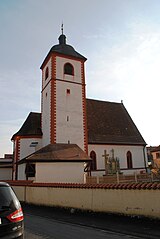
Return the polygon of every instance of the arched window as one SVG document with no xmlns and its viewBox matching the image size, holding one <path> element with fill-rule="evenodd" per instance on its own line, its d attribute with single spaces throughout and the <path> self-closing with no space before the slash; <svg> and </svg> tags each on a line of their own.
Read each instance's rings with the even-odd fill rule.
<svg viewBox="0 0 160 239">
<path fill-rule="evenodd" d="M 45 71 L 45 81 L 47 79 L 49 75 L 49 71 L 48 66 Z"/>
<path fill-rule="evenodd" d="M 64 74 L 73 75 L 74 75 L 74 70 L 73 66 L 69 63 L 66 63 L 64 66 Z"/>
<path fill-rule="evenodd" d="M 132 154 L 129 150 L 127 153 L 127 165 L 128 169 L 132 169 L 133 168 L 132 159 Z"/>
<path fill-rule="evenodd" d="M 91 151 L 90 154 L 90 158 L 92 158 L 91 165 L 91 170 L 96 170 L 97 168 L 96 155 L 95 151 Z"/>
</svg>

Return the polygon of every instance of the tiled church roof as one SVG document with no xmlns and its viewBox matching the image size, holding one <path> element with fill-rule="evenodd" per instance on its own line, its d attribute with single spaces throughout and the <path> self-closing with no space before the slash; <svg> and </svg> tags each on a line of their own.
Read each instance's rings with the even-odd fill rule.
<svg viewBox="0 0 160 239">
<path fill-rule="evenodd" d="M 97 100 L 87 99 L 87 113 L 88 135 L 88 142 L 91 144 L 133 144 L 144 145 L 146 144 L 140 133 L 137 128 L 127 111 L 123 104 L 124 103 L 117 103 L 102 101 Z"/>
<path fill-rule="evenodd" d="M 88 99 L 86 100 L 87 108 L 87 116 L 88 138 L 88 144 L 119 144 L 142 145 L 146 145 L 146 144 L 140 133 L 129 115 L 127 111 L 122 103 L 116 103 L 96 100 Z M 41 113 L 35 113 L 31 112 L 26 120 L 20 129 L 17 133 L 13 135 L 12 140 L 16 136 L 35 136 L 42 135 L 41 128 Z"/>
<path fill-rule="evenodd" d="M 11 140 L 13 140 L 15 136 L 40 136 L 42 135 L 41 126 L 41 115 L 40 113 L 30 112 L 30 113 L 27 118 L 26 120 L 18 132 L 13 135 Z"/>
</svg>

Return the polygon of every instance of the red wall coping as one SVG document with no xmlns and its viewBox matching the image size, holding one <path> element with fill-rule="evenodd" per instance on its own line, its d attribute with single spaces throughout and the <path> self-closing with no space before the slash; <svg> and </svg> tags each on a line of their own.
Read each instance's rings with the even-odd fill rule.
<svg viewBox="0 0 160 239">
<path fill-rule="evenodd" d="M 13 181 L 5 181 L 8 183 L 12 186 L 19 186 L 38 187 L 44 187 L 63 188 L 68 188 L 87 189 L 108 189 L 125 190 L 160 190 L 160 182 L 153 182 L 131 183 L 114 183 L 96 184 L 89 184 L 71 183 L 35 183 L 32 181 L 19 180 L 15 180 Z"/>
</svg>

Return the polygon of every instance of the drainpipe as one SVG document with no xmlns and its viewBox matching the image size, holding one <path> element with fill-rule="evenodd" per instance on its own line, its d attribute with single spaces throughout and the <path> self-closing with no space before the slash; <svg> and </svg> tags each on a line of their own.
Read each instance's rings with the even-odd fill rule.
<svg viewBox="0 0 160 239">
<path fill-rule="evenodd" d="M 146 146 L 143 146 L 143 150 L 144 162 L 145 168 L 147 173 L 147 169 L 148 167 L 147 168 L 146 155 L 146 149 L 145 151 Z"/>
</svg>

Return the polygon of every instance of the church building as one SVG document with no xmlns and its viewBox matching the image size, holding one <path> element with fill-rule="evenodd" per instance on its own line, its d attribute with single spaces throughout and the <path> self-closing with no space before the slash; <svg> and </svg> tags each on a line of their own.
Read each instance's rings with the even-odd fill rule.
<svg viewBox="0 0 160 239">
<path fill-rule="evenodd" d="M 102 176 L 109 173 L 107 163 L 118 162 L 118 167 L 121 172 L 125 174 L 132 174 L 135 172 L 145 171 L 147 167 L 146 144 L 138 129 L 131 118 L 122 102 L 118 103 L 91 99 L 86 99 L 85 63 L 87 59 L 79 53 L 70 45 L 66 44 L 66 37 L 63 33 L 63 28 L 62 33 L 58 38 L 59 43 L 51 48 L 40 67 L 42 71 L 41 113 L 30 112 L 24 123 L 17 133 L 12 136 L 12 140 L 14 145 L 14 158 L 13 179 L 32 179 L 38 182 L 84 182 L 84 175 L 87 173 L 94 176 Z"/>
</svg>

